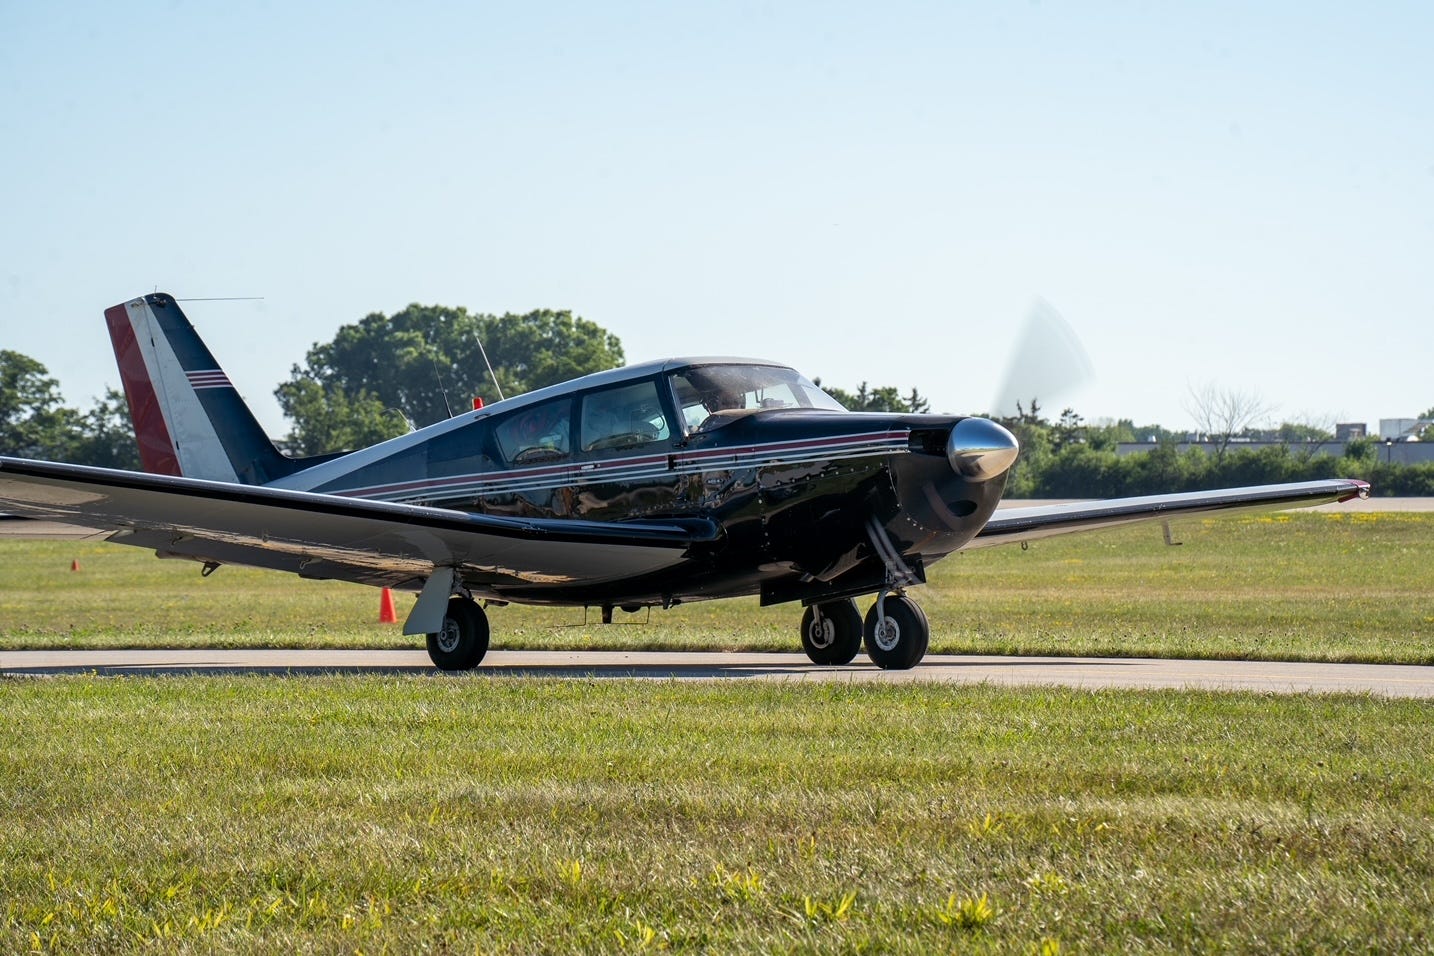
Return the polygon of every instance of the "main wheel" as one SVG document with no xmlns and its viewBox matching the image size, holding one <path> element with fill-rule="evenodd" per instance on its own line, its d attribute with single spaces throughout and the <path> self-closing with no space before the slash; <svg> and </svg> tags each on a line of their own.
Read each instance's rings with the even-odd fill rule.
<svg viewBox="0 0 1434 956">
<path fill-rule="evenodd" d="M 860 649 L 862 637 L 862 619 L 854 601 L 847 599 L 808 606 L 801 621 L 801 638 L 804 651 L 813 662 L 820 665 L 845 665 L 853 659 Z"/>
<path fill-rule="evenodd" d="M 486 653 L 489 643 L 489 626 L 483 610 L 472 600 L 455 596 L 449 601 L 441 629 L 427 635 L 427 648 L 431 659 L 438 668 L 447 671 L 468 670 L 478 665 Z"/>
<path fill-rule="evenodd" d="M 888 595 L 881 605 L 885 618 L 879 622 L 877 604 L 873 604 L 865 618 L 865 644 L 867 655 L 879 668 L 900 670 L 910 669 L 923 659 L 929 644 L 929 623 L 920 607 L 904 595 Z"/>
</svg>

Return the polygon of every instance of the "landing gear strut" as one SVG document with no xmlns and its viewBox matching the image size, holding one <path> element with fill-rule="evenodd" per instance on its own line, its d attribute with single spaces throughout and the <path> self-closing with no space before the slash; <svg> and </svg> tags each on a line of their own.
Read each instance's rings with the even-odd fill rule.
<svg viewBox="0 0 1434 956">
<path fill-rule="evenodd" d="M 489 626 L 484 611 L 473 600 L 463 597 L 454 597 L 449 600 L 440 631 L 427 635 L 427 649 L 433 663 L 441 670 L 450 671 L 468 670 L 478 665 L 486 653 L 489 643 Z"/>
<path fill-rule="evenodd" d="M 929 625 L 925 614 L 916 603 L 902 594 L 882 594 L 865 616 L 865 645 L 867 654 L 874 664 L 884 669 L 903 670 L 913 668 L 924 656 L 929 646 Z"/>
<path fill-rule="evenodd" d="M 807 606 L 801 622 L 801 636 L 803 649 L 813 662 L 820 665 L 845 665 L 855 657 L 860 648 L 862 637 L 862 619 L 854 601 L 846 599 Z"/>
</svg>

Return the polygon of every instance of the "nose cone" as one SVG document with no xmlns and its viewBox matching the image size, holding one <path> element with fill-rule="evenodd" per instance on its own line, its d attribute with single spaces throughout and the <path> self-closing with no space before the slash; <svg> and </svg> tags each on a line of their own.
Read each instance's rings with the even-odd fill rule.
<svg viewBox="0 0 1434 956">
<path fill-rule="evenodd" d="M 946 446 L 946 454 L 954 470 L 963 476 L 975 480 L 986 480 L 1004 474 L 1016 460 L 1019 446 L 1015 436 L 1000 424 L 985 418 L 966 418 L 953 427 Z"/>
</svg>

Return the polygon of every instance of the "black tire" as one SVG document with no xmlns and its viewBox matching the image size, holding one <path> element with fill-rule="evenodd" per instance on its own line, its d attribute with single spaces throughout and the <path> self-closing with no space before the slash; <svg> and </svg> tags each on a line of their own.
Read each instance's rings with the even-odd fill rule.
<svg viewBox="0 0 1434 956">
<path fill-rule="evenodd" d="M 903 670 L 912 668 L 922 660 L 929 646 L 929 626 L 926 616 L 919 606 L 904 596 L 890 595 L 884 600 L 885 632 L 877 634 L 878 616 L 875 602 L 866 615 L 864 631 L 866 652 L 873 663 L 884 669 Z"/>
<path fill-rule="evenodd" d="M 850 663 L 860 650 L 863 631 L 862 619 L 854 601 L 847 599 L 808 606 L 801 620 L 801 638 L 803 649 L 812 662 L 819 665 L 844 665 Z"/>
<path fill-rule="evenodd" d="M 449 602 L 441 631 L 427 635 L 427 648 L 431 659 L 438 668 L 445 671 L 461 671 L 476 667 L 485 656 L 489 643 L 489 624 L 483 611 L 473 600 L 455 596 Z"/>
</svg>

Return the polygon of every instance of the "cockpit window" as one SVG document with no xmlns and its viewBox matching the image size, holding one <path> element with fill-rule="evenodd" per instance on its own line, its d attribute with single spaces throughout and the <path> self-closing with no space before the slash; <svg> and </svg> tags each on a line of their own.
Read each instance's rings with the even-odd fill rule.
<svg viewBox="0 0 1434 956">
<path fill-rule="evenodd" d="M 516 411 L 495 426 L 494 433 L 504 456 L 511 464 L 539 463 L 566 459 L 570 453 L 570 421 L 572 401 L 568 398 L 563 398 Z"/>
<path fill-rule="evenodd" d="M 816 408 L 842 411 L 843 406 L 793 369 L 777 366 L 751 365 L 708 365 L 692 367 L 672 374 L 671 380 L 687 433 L 709 431 L 735 420 L 742 411 L 789 408 Z"/>
<path fill-rule="evenodd" d="M 580 417 L 581 450 L 586 451 L 632 448 L 668 438 L 670 430 L 658 396 L 657 382 L 653 379 L 628 385 L 597 391 L 583 396 Z"/>
</svg>

